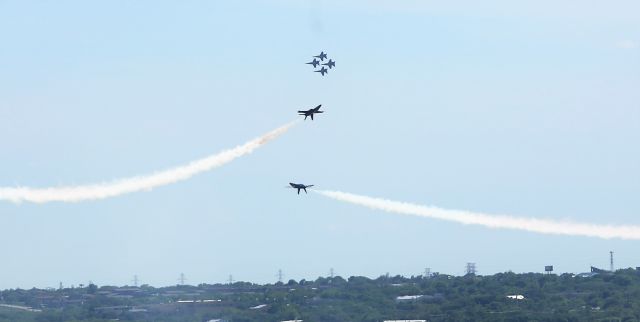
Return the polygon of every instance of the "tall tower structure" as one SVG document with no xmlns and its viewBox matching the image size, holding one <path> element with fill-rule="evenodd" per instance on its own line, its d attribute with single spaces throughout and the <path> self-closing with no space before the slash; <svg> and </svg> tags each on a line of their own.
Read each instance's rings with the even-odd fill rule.
<svg viewBox="0 0 640 322">
<path fill-rule="evenodd" d="M 134 283 L 134 287 L 138 287 L 138 281 L 139 283 L 138 277 L 139 276 L 135 275 L 134 274 L 132 282 Z"/>
<path fill-rule="evenodd" d="M 281 269 L 279 269 L 278 272 L 278 282 L 282 283 L 283 277 L 283 273 Z"/>
<path fill-rule="evenodd" d="M 179 281 L 180 285 L 185 285 L 186 278 L 184 273 L 181 273 L 180 276 Z"/>
<path fill-rule="evenodd" d="M 426 269 L 425 267 L 424 274 L 424 278 L 430 278 L 431 276 L 431 270 L 428 266 Z"/>
<path fill-rule="evenodd" d="M 334 276 L 334 269 L 332 268 L 330 268 L 330 276 L 333 280 Z"/>
<path fill-rule="evenodd" d="M 613 256 L 614 252 L 612 251 L 610 251 L 610 271 L 613 272 L 614 272 L 614 261 Z"/>
<path fill-rule="evenodd" d="M 468 262 L 466 265 L 466 274 L 476 274 L 476 264 L 474 263 Z"/>
</svg>

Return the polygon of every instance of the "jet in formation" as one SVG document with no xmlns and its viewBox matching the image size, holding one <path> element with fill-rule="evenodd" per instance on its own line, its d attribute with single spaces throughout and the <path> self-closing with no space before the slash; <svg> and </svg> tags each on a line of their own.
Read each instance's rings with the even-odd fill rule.
<svg viewBox="0 0 640 322">
<path fill-rule="evenodd" d="M 315 186 L 313 185 L 308 185 L 292 183 L 289 183 L 292 188 L 297 189 L 298 196 L 300 194 L 300 190 L 304 190 L 306 194 L 307 192 L 306 188 L 309 188 Z"/>
<path fill-rule="evenodd" d="M 305 116 L 304 120 L 305 120 L 310 116 L 313 121 L 314 117 L 313 115 L 317 113 L 323 113 L 323 111 L 320 111 L 320 107 L 322 106 L 321 104 L 317 106 L 316 107 L 305 111 L 306 110 L 300 110 L 298 111 L 299 115 L 303 115 Z"/>
<path fill-rule="evenodd" d="M 328 58 L 326 52 L 325 54 L 323 50 L 320 54 L 321 55 L 313 56 L 313 60 L 310 62 L 305 63 L 311 65 L 312 65 L 314 69 L 319 66 L 322 68 L 313 71 L 319 73 L 323 76 L 328 73 L 328 71 L 336 66 L 336 62 L 331 59 L 328 59 L 328 63 L 323 61 Z"/>
<path fill-rule="evenodd" d="M 332 61 L 330 58 L 329 61 L 326 63 L 320 64 L 322 65 L 330 67 L 328 68 L 330 69 L 334 67 L 335 67 L 335 61 Z M 315 59 L 314 60 L 315 62 Z M 314 67 L 315 69 L 315 66 Z"/>
<path fill-rule="evenodd" d="M 321 63 L 316 59 L 314 57 L 313 61 L 312 61 L 305 64 L 309 64 L 313 66 L 313 68 L 315 68 Z"/>
<path fill-rule="evenodd" d="M 312 56 L 315 58 L 319 58 L 322 61 L 324 61 L 325 58 L 327 58 L 327 54 L 322 51 L 321 51 L 320 55 L 316 56 Z"/>
<path fill-rule="evenodd" d="M 321 74 L 323 77 L 327 72 L 328 74 L 328 70 L 324 67 L 323 67 L 319 70 L 313 71 L 316 72 L 322 73 Z"/>
</svg>

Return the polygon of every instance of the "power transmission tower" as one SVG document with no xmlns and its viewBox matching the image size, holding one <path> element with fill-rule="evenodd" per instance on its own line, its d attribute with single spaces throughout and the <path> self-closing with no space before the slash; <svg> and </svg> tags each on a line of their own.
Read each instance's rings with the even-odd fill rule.
<svg viewBox="0 0 640 322">
<path fill-rule="evenodd" d="M 470 263 L 470 262 L 466 264 L 466 274 L 476 274 L 476 264 L 474 263 Z"/>
<path fill-rule="evenodd" d="M 181 285 L 185 285 L 185 281 L 187 280 L 183 272 L 182 274 L 181 272 L 179 280 L 180 284 Z"/>
<path fill-rule="evenodd" d="M 330 276 L 333 280 L 334 276 L 334 269 L 332 268 L 330 268 Z"/>
<path fill-rule="evenodd" d="M 230 274 L 228 279 L 229 285 L 232 285 L 234 281 L 233 278 L 232 274 L 231 276 Z"/>
<path fill-rule="evenodd" d="M 426 269 L 425 267 L 424 276 L 426 278 L 430 278 L 431 276 L 431 269 L 427 267 Z"/>
<path fill-rule="evenodd" d="M 278 272 L 278 282 L 281 283 L 282 283 L 283 277 L 283 273 L 281 269 L 279 269 Z"/>
<path fill-rule="evenodd" d="M 138 277 L 139 276 L 135 275 L 134 274 L 132 282 L 134 283 L 134 287 L 138 287 Z"/>
<path fill-rule="evenodd" d="M 613 272 L 614 272 L 614 261 L 613 256 L 614 252 L 612 251 L 610 251 L 610 271 Z"/>
</svg>

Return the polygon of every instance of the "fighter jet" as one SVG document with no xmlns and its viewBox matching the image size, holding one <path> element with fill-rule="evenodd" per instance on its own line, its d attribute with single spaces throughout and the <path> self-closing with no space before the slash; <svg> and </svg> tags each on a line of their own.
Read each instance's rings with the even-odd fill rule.
<svg viewBox="0 0 640 322">
<path fill-rule="evenodd" d="M 312 57 L 318 58 L 322 61 L 327 57 L 327 53 L 326 55 L 323 51 L 319 54 L 321 55 L 315 56 Z"/>
<path fill-rule="evenodd" d="M 329 63 L 324 63 L 320 65 L 328 66 L 330 70 L 333 67 L 335 67 L 335 61 L 332 61 L 330 58 L 328 62 Z"/>
<path fill-rule="evenodd" d="M 314 119 L 313 115 L 316 113 L 322 113 L 324 112 L 319 110 L 321 106 L 322 105 L 315 106 L 317 107 L 304 111 L 306 110 L 300 110 L 298 111 L 299 115 L 303 115 L 305 116 L 304 120 L 305 120 L 310 116 L 312 120 Z"/>
<path fill-rule="evenodd" d="M 289 183 L 292 188 L 297 189 L 298 196 L 300 194 L 300 190 L 304 190 L 306 194 L 307 192 L 306 188 L 308 188 L 313 186 L 315 185 L 308 185 L 292 183 Z"/>
<path fill-rule="evenodd" d="M 313 61 L 307 63 L 305 64 L 310 64 L 314 67 L 312 68 L 317 68 L 315 67 L 321 63 L 316 59 L 314 57 Z"/>
<path fill-rule="evenodd" d="M 316 72 L 320 72 L 323 77 L 327 72 L 328 74 L 328 70 L 324 67 L 323 67 L 319 70 L 313 71 Z"/>
</svg>

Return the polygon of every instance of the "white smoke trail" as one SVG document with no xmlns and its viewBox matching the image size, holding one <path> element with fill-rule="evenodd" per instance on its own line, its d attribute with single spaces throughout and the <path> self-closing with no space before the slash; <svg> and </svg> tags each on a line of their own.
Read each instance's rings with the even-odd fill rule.
<svg viewBox="0 0 640 322">
<path fill-rule="evenodd" d="M 494 215 L 457 210 L 451 210 L 383 199 L 336 191 L 316 191 L 315 192 L 330 198 L 371 208 L 400 214 L 420 216 L 468 224 L 479 225 L 492 228 L 505 229 L 514 229 L 546 234 L 595 237 L 605 239 L 620 238 L 618 239 L 640 240 L 640 226 L 627 226 L 603 225 L 565 221 L 557 221 L 533 218 L 522 218 L 503 215 Z"/>
<path fill-rule="evenodd" d="M 33 188 L 29 187 L 0 187 L 0 200 L 7 200 L 18 203 L 24 201 L 36 203 L 43 203 L 55 201 L 70 202 L 77 202 L 89 200 L 103 199 L 133 192 L 146 190 L 188 179 L 197 174 L 219 167 L 253 151 L 283 134 L 299 121 L 295 121 L 267 133 L 244 144 L 198 160 L 193 161 L 185 165 L 148 175 L 121 179 L 112 182 L 68 187 Z"/>
</svg>

